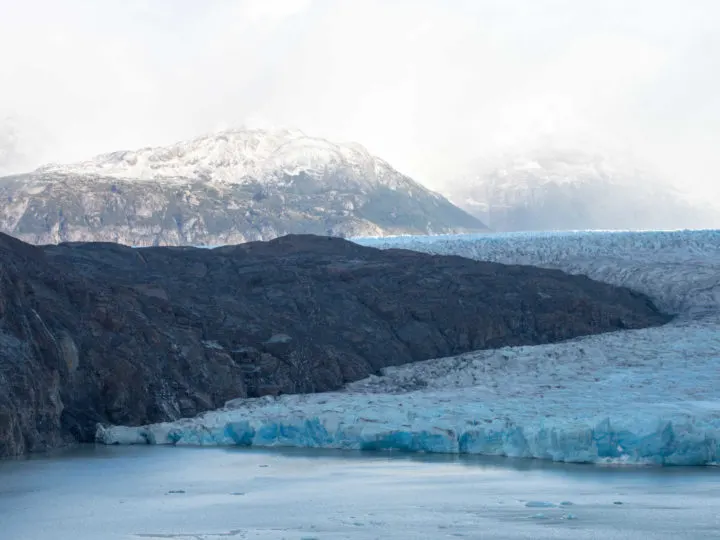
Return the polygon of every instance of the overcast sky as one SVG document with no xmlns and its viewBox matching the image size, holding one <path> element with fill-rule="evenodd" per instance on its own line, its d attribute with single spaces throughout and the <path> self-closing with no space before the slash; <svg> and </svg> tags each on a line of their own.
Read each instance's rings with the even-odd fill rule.
<svg viewBox="0 0 720 540">
<path fill-rule="evenodd" d="M 31 0 L 0 0 L 0 144 L 17 134 L 16 150 L 5 154 L 6 167 L 22 168 L 53 160 L 77 160 L 110 150 L 168 143 L 210 131 L 244 125 L 297 127 L 309 134 L 360 142 L 407 174 L 437 188 L 471 162 L 500 150 L 515 151 L 545 145 L 603 148 L 638 160 L 700 193 L 720 193 L 720 0 Z"/>
</svg>

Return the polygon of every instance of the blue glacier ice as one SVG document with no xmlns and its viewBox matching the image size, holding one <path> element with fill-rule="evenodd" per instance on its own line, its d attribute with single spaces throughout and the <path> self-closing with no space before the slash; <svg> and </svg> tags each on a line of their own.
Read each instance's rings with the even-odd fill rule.
<svg viewBox="0 0 720 540">
<path fill-rule="evenodd" d="M 678 317 L 665 327 L 601 334 L 549 345 L 504 348 L 388 368 L 379 375 L 353 383 L 340 392 L 233 400 L 221 409 L 192 418 L 139 427 L 98 426 L 97 441 L 109 444 L 140 444 L 282 446 L 413 452 L 487 454 L 570 462 L 681 465 L 708 465 L 720 461 L 720 231 L 678 231 L 668 232 L 507 234 L 479 236 L 363 239 L 358 241 L 383 248 L 402 247 L 437 253 L 453 253 L 478 259 L 552 267 L 640 290 Z"/>
</svg>

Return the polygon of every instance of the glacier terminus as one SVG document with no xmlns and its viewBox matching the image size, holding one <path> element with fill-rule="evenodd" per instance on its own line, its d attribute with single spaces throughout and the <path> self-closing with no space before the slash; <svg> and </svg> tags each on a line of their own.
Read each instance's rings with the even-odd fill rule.
<svg viewBox="0 0 720 540">
<path fill-rule="evenodd" d="M 514 264 L 527 264 L 555 268 L 644 292 L 663 310 L 675 316 L 673 321 L 661 327 L 613 332 L 548 345 L 500 348 L 383 369 L 381 374 L 350 384 L 340 392 L 232 400 L 222 408 L 188 419 L 139 427 L 98 426 L 97 441 L 108 444 L 223 445 L 389 450 L 411 452 L 477 454 L 533 458 L 565 462 L 621 464 L 708 465 L 720 462 L 720 372 L 715 368 L 720 360 L 720 230 L 695 231 L 524 233 L 423 237 L 359 238 L 356 242 L 382 248 L 400 248 Z"/>
</svg>

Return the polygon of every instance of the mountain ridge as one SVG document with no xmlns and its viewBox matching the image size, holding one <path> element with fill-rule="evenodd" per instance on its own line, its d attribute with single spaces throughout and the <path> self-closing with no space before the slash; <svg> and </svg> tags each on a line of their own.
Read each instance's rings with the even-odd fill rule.
<svg viewBox="0 0 720 540">
<path fill-rule="evenodd" d="M 298 130 L 271 130 L 243 129 L 216 133 L 165 146 L 107 153 L 85 161 L 68 164 L 48 164 L 26 174 L 0 178 L 0 230 L 34 244 L 70 241 L 110 241 L 133 245 L 212 245 L 269 239 L 292 233 L 326 234 L 336 236 L 378 236 L 400 234 L 432 234 L 487 231 L 485 224 L 450 203 L 445 197 L 422 186 L 355 142 L 342 144 L 308 136 Z"/>
</svg>

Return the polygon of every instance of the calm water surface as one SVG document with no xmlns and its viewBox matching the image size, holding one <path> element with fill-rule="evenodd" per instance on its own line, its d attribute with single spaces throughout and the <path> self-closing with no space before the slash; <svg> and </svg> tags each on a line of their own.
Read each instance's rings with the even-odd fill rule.
<svg viewBox="0 0 720 540">
<path fill-rule="evenodd" d="M 527 460 L 476 459 L 318 451 L 150 447 L 87 447 L 30 459 L 0 461 L 0 540 L 110 540 L 171 539 L 180 540 L 305 539 L 430 539 L 439 538 L 498 539 L 685 539 L 720 538 L 720 469 L 634 469 L 560 465 Z"/>
</svg>

